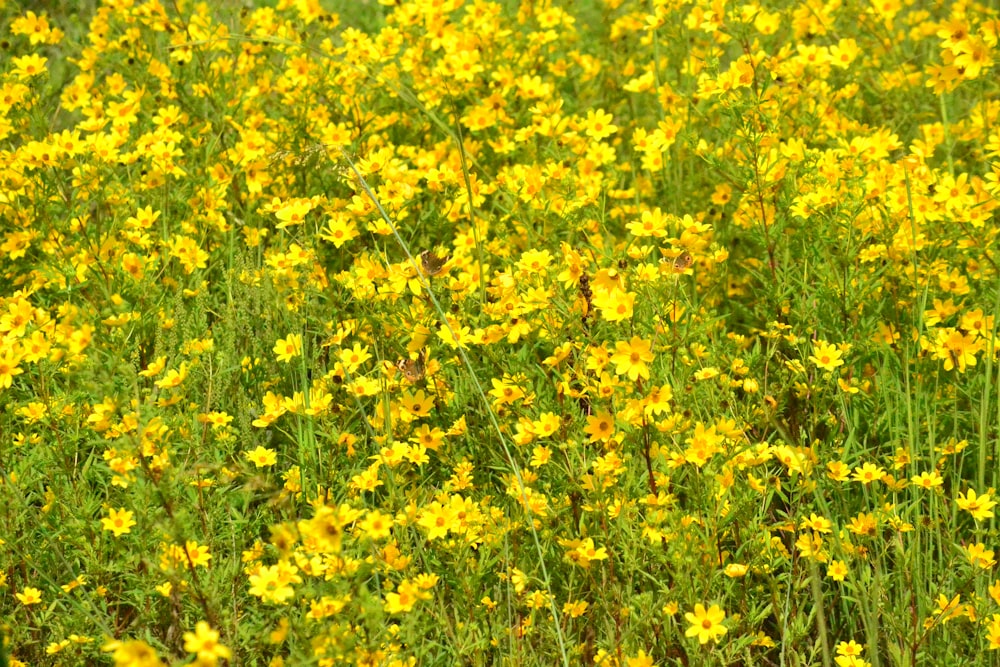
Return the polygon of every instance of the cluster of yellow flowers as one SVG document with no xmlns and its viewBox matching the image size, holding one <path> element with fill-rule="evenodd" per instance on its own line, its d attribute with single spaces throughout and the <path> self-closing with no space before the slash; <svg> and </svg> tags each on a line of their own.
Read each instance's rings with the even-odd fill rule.
<svg viewBox="0 0 1000 667">
<path fill-rule="evenodd" d="M 0 66 L 0 560 L 0 618 L 13 619 L 0 658 L 16 666 L 64 658 L 140 667 L 183 655 L 196 664 L 410 665 L 474 651 L 540 663 L 626 665 L 814 659 L 816 636 L 837 666 L 860 666 L 884 648 L 854 643 L 863 631 L 930 661 L 952 648 L 934 634 L 946 622 L 972 624 L 960 651 L 1000 647 L 1000 582 L 994 581 L 995 393 L 1000 184 L 1000 114 L 993 58 L 1000 32 L 997 10 L 965 1 L 932 7 L 885 0 L 860 8 L 840 2 L 693 2 L 386 0 L 331 14 L 319 0 L 282 0 L 236 14 L 208 3 L 102 0 L 82 21 L 0 5 L 7 59 Z"/>
</svg>

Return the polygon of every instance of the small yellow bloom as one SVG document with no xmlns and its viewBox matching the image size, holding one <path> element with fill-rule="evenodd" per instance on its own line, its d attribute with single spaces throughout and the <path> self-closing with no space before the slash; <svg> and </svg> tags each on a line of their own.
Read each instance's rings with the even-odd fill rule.
<svg viewBox="0 0 1000 667">
<path fill-rule="evenodd" d="M 601 108 L 596 110 L 588 110 L 586 119 L 584 122 L 585 134 L 590 137 L 599 141 L 615 133 L 619 128 L 612 124 L 612 116 Z"/>
<path fill-rule="evenodd" d="M 882 478 L 885 473 L 883 469 L 871 463 L 865 463 L 864 465 L 856 467 L 853 474 L 853 479 L 867 485 Z"/>
<path fill-rule="evenodd" d="M 990 618 L 986 625 L 986 636 L 989 650 L 995 650 L 1000 649 L 1000 614 L 993 614 Z"/>
<path fill-rule="evenodd" d="M 685 613 L 685 618 L 692 625 L 686 630 L 685 637 L 698 637 L 699 643 L 704 644 L 710 640 L 716 641 L 727 632 L 727 628 L 721 624 L 726 615 L 722 609 L 714 604 L 706 610 L 701 603 L 695 605 L 694 612 Z"/>
<path fill-rule="evenodd" d="M 813 354 L 809 358 L 819 369 L 832 371 L 843 364 L 842 353 L 836 346 L 825 341 L 818 341 L 813 344 Z"/>
<path fill-rule="evenodd" d="M 103 646 L 102 651 L 113 652 L 112 658 L 117 667 L 133 666 L 152 667 L 162 667 L 163 664 L 152 647 L 140 640 L 121 641 L 113 640 Z"/>
<path fill-rule="evenodd" d="M 133 518 L 133 512 L 120 508 L 119 510 L 109 509 L 109 516 L 101 519 L 103 529 L 107 531 L 113 532 L 115 537 L 130 533 L 131 527 L 137 524 Z"/>
<path fill-rule="evenodd" d="M 589 605 L 588 601 L 577 601 L 573 602 L 566 602 L 564 605 L 562 610 L 564 614 L 569 616 L 572 618 L 577 618 L 583 615 L 586 611 Z"/>
<path fill-rule="evenodd" d="M 41 592 L 39 589 L 32 587 L 25 587 L 23 592 L 15 594 L 16 599 L 21 602 L 24 606 L 28 606 L 42 602 L 41 601 Z"/>
<path fill-rule="evenodd" d="M 841 582 L 843 581 L 848 573 L 848 566 L 842 561 L 834 560 L 829 563 L 827 570 L 827 576 L 836 581 Z"/>
<path fill-rule="evenodd" d="M 288 362 L 302 354 L 302 337 L 298 334 L 290 334 L 287 338 L 278 340 L 275 344 L 273 350 L 278 360 L 282 362 Z"/>
<path fill-rule="evenodd" d="M 258 445 L 254 450 L 246 453 L 246 457 L 258 468 L 267 467 L 274 465 L 277 459 L 277 455 L 275 451 Z"/>
<path fill-rule="evenodd" d="M 282 229 L 290 226 L 303 224 L 305 220 L 305 216 L 312 210 L 313 206 L 311 202 L 307 200 L 298 200 L 286 203 L 276 210 L 275 214 L 279 221 L 275 228 Z"/>
<path fill-rule="evenodd" d="M 654 667 L 655 664 L 651 656 L 647 655 L 644 650 L 640 649 L 636 657 L 632 658 L 626 658 L 626 667 Z"/>
<path fill-rule="evenodd" d="M 749 568 L 744 564 L 731 563 L 725 567 L 724 571 L 725 575 L 731 578 L 739 578 L 745 576 Z"/>
<path fill-rule="evenodd" d="M 928 489 L 932 489 L 941 486 L 943 483 L 943 479 L 941 476 L 935 469 L 929 472 L 923 472 L 918 475 L 913 476 L 910 481 L 916 486 Z"/>
<path fill-rule="evenodd" d="M 969 544 L 966 548 L 967 556 L 972 565 L 984 569 L 989 569 L 996 564 L 994 557 L 994 550 L 988 548 L 982 543 Z"/>
<path fill-rule="evenodd" d="M 964 495 L 960 493 L 956 498 L 956 503 L 960 509 L 968 511 L 977 521 L 986 519 L 994 516 L 992 509 L 997 503 L 991 500 L 989 491 L 977 496 L 975 490 L 969 489 Z"/>
<path fill-rule="evenodd" d="M 586 538 L 581 545 L 575 549 L 575 553 L 578 557 L 580 562 L 585 565 L 594 560 L 604 560 L 608 558 L 607 550 L 603 547 L 596 547 L 592 538 Z"/>
<path fill-rule="evenodd" d="M 20 57 L 11 58 L 11 62 L 14 67 L 13 71 L 17 75 L 19 79 L 29 79 L 46 71 L 47 58 L 41 56 L 37 54 L 31 54 Z"/>
<path fill-rule="evenodd" d="M 218 658 L 231 659 L 231 650 L 218 642 L 220 633 L 212 629 L 206 621 L 199 621 L 196 625 L 195 633 L 188 632 L 184 633 L 184 647 L 187 652 L 196 654 L 200 665 L 215 665 Z"/>
</svg>

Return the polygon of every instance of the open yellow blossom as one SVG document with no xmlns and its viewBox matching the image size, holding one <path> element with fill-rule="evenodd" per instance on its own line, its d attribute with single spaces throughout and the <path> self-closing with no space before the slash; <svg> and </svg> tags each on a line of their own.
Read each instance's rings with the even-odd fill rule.
<svg viewBox="0 0 1000 667">
<path fill-rule="evenodd" d="M 38 589 L 30 586 L 24 588 L 22 592 L 15 593 L 15 597 L 22 605 L 27 606 L 37 604 L 41 602 L 41 591 Z"/>
<path fill-rule="evenodd" d="M 986 637 L 989 650 L 996 650 L 1000 649 L 1000 614 L 992 614 L 986 624 Z"/>
<path fill-rule="evenodd" d="M 232 657 L 231 650 L 219 642 L 219 632 L 212 629 L 207 622 L 199 621 L 196 625 L 195 632 L 185 632 L 183 636 L 184 640 L 184 647 L 187 652 L 196 654 L 199 665 L 215 665 L 220 657 L 227 660 Z"/>
<path fill-rule="evenodd" d="M 279 362 L 289 362 L 302 354 L 302 337 L 298 334 L 290 334 L 284 339 L 279 339 L 275 344 L 273 350 Z"/>
<path fill-rule="evenodd" d="M 596 560 L 604 560 L 608 558 L 607 550 L 603 547 L 596 547 L 592 538 L 585 538 L 581 544 L 575 549 L 575 553 L 581 565 L 589 565 L 590 562 Z"/>
<path fill-rule="evenodd" d="M 616 367 L 615 371 L 617 375 L 627 375 L 629 379 L 634 381 L 640 378 L 649 379 L 649 370 L 648 363 L 655 359 L 651 349 L 653 344 L 635 336 L 627 343 L 619 341 L 616 345 L 616 352 L 610 358 Z"/>
<path fill-rule="evenodd" d="M 133 518 L 133 513 L 121 507 L 119 510 L 109 509 L 109 516 L 101 519 L 103 530 L 114 532 L 115 538 L 130 532 L 132 526 L 137 525 Z"/>
<path fill-rule="evenodd" d="M 718 641 L 728 630 L 722 623 L 726 616 L 725 612 L 717 605 L 713 604 L 706 610 L 703 604 L 697 603 L 693 612 L 687 612 L 684 617 L 691 624 L 684 634 L 688 637 L 697 637 L 700 644 L 704 644 L 710 641 Z"/>
<path fill-rule="evenodd" d="M 827 567 L 827 576 L 836 581 L 840 582 L 844 581 L 849 571 L 847 565 L 843 561 L 835 560 L 831 560 Z"/>
<path fill-rule="evenodd" d="M 283 204 L 274 212 L 279 221 L 275 228 L 281 229 L 295 225 L 300 225 L 304 223 L 306 215 L 312 210 L 313 206 L 311 202 L 307 200 L 295 200 Z"/>
<path fill-rule="evenodd" d="M 911 483 L 919 487 L 927 489 L 931 489 L 939 487 L 943 484 L 944 480 L 936 470 L 933 470 L 929 472 L 926 471 L 914 476 L 910 478 Z"/>
<path fill-rule="evenodd" d="M 259 446 L 253 450 L 246 453 L 246 457 L 258 468 L 273 466 L 277 460 L 277 454 L 274 450 Z"/>
<path fill-rule="evenodd" d="M 978 496 L 974 490 L 968 489 L 965 494 L 959 493 L 955 501 L 959 508 L 969 512 L 977 521 L 979 521 L 993 517 L 994 513 L 992 509 L 996 504 L 991 498 L 989 491 Z"/>
<path fill-rule="evenodd" d="M 842 353 L 836 346 L 825 341 L 818 341 L 813 344 L 813 353 L 809 358 L 819 369 L 832 371 L 843 364 Z"/>
</svg>

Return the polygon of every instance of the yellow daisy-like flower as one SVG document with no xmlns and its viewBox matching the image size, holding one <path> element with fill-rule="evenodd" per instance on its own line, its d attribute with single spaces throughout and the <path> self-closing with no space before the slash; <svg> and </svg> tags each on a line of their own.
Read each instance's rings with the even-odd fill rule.
<svg viewBox="0 0 1000 667">
<path fill-rule="evenodd" d="M 199 663 L 209 665 L 216 664 L 218 658 L 229 660 L 232 656 L 230 649 L 219 643 L 219 632 L 212 629 L 207 622 L 201 621 L 196 624 L 195 632 L 184 632 L 184 647 L 186 651 L 197 655 Z"/>
<path fill-rule="evenodd" d="M 842 582 L 846 577 L 848 573 L 848 568 L 845 562 L 837 560 L 831 560 L 827 567 L 827 576 L 835 581 Z"/>
<path fill-rule="evenodd" d="M 276 210 L 275 214 L 279 221 L 275 228 L 281 229 L 290 226 L 303 224 L 306 216 L 311 210 L 313 206 L 311 202 L 307 200 L 296 200 L 296 201 L 285 203 Z"/>
<path fill-rule="evenodd" d="M 866 485 L 876 481 L 881 480 L 885 472 L 883 469 L 871 463 L 866 463 L 861 466 L 856 467 L 853 474 L 853 479 Z"/>
<path fill-rule="evenodd" d="M 22 605 L 27 606 L 33 605 L 41 602 L 41 592 L 39 589 L 32 587 L 25 587 L 23 591 L 19 593 L 15 593 L 15 597 Z"/>
<path fill-rule="evenodd" d="M 619 341 L 616 345 L 616 353 L 610 358 L 616 367 L 616 375 L 627 375 L 629 379 L 634 381 L 640 378 L 649 379 L 649 372 L 648 363 L 654 359 L 651 342 L 644 340 L 634 335 L 629 343 Z"/>
<path fill-rule="evenodd" d="M 287 338 L 278 340 L 274 346 L 273 350 L 279 362 L 288 362 L 302 354 L 302 337 L 298 334 L 290 334 Z"/>
<path fill-rule="evenodd" d="M 923 472 L 918 475 L 913 476 L 910 481 L 916 486 L 928 489 L 936 488 L 943 484 L 943 479 L 939 473 L 935 470 L 928 472 Z"/>
<path fill-rule="evenodd" d="M 717 605 L 711 605 L 706 611 L 705 606 L 699 603 L 695 605 L 694 612 L 685 613 L 685 618 L 691 625 L 684 634 L 688 637 L 698 637 L 699 643 L 704 644 L 711 640 L 716 641 L 727 632 L 727 628 L 721 624 L 727 614 Z"/>
<path fill-rule="evenodd" d="M 995 650 L 1000 649 L 1000 614 L 993 614 L 986 624 L 986 637 L 989 650 Z"/>
<path fill-rule="evenodd" d="M 258 468 L 267 467 L 276 464 L 277 456 L 275 451 L 258 445 L 254 450 L 246 453 L 246 457 Z"/>
<path fill-rule="evenodd" d="M 137 524 L 133 519 L 133 512 L 120 508 L 119 510 L 109 509 L 109 516 L 101 519 L 103 529 L 107 531 L 113 532 L 115 537 L 130 533 L 131 527 Z"/>
<path fill-rule="evenodd" d="M 843 364 L 842 353 L 836 346 L 825 341 L 816 341 L 813 346 L 813 354 L 809 358 L 819 369 L 832 371 Z"/>
<path fill-rule="evenodd" d="M 968 511 L 977 521 L 993 517 L 994 513 L 992 509 L 996 504 L 990 497 L 990 492 L 986 492 L 977 496 L 975 490 L 969 489 L 964 495 L 960 493 L 956 498 L 956 503 L 960 509 Z"/>
</svg>

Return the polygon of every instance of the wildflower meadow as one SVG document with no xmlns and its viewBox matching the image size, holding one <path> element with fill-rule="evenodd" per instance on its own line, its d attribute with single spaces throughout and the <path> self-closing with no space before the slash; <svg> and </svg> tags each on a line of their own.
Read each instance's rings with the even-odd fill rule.
<svg viewBox="0 0 1000 667">
<path fill-rule="evenodd" d="M 1000 82 L 996 69 L 1000 16 L 997 2 L 894 0 L 86 0 L 0 0 L 0 666 L 654 667 L 679 666 L 872 667 L 1000 665 L 1000 541 L 995 510 L 1000 482 L 1000 238 Z"/>
</svg>

